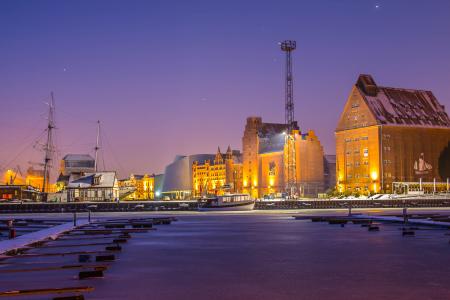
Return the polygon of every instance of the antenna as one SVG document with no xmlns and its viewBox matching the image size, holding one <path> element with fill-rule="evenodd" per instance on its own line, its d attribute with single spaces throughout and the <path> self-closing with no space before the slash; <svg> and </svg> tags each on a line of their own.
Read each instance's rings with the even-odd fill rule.
<svg viewBox="0 0 450 300">
<path fill-rule="evenodd" d="M 49 171 L 51 167 L 51 163 L 53 150 L 54 146 L 53 145 L 53 129 L 55 128 L 54 123 L 54 96 L 52 91 L 51 93 L 51 97 L 49 105 L 48 119 L 47 132 L 47 138 L 46 143 L 44 147 L 45 152 L 44 163 L 44 168 L 43 183 L 42 192 L 45 193 L 46 191 L 46 187 L 49 181 Z"/>
<path fill-rule="evenodd" d="M 95 172 L 99 171 L 98 170 L 98 150 L 100 149 L 99 146 L 100 128 L 100 122 L 98 119 L 97 124 L 97 130 L 96 145 L 94 149 L 95 151 Z"/>
<path fill-rule="evenodd" d="M 281 50 L 286 53 L 285 78 L 285 123 L 288 130 L 285 136 L 287 146 L 285 167 L 287 175 L 286 189 L 289 195 L 293 197 L 297 185 L 296 178 L 295 146 L 295 138 L 293 131 L 295 129 L 294 113 L 293 90 L 293 84 L 292 65 L 291 52 L 296 49 L 296 42 L 291 40 L 286 40 L 280 43 Z"/>
</svg>

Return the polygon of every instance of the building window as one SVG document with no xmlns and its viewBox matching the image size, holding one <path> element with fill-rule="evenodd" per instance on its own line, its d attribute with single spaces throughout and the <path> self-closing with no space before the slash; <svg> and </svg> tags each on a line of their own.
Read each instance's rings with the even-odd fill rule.
<svg viewBox="0 0 450 300">
<path fill-rule="evenodd" d="M 273 161 L 269 163 L 269 176 L 275 176 L 276 172 L 276 165 L 274 161 Z"/>
<path fill-rule="evenodd" d="M 368 148 L 364 148 L 363 153 L 364 157 L 368 157 L 368 152 L 369 154 Z"/>
</svg>

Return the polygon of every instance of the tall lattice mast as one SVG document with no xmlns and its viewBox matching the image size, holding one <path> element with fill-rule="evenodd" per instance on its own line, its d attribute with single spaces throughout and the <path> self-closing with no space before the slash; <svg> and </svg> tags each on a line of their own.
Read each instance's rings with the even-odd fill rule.
<svg viewBox="0 0 450 300">
<path fill-rule="evenodd" d="M 285 78 L 285 122 L 288 129 L 286 133 L 286 156 L 285 167 L 287 175 L 286 188 L 287 193 L 291 196 L 295 194 L 297 186 L 296 173 L 295 150 L 295 136 L 292 131 L 295 129 L 294 112 L 293 89 L 292 61 L 291 52 L 296 49 L 296 42 L 291 40 L 287 40 L 280 43 L 281 49 L 286 53 Z"/>
<path fill-rule="evenodd" d="M 48 122 L 47 129 L 47 138 L 46 143 L 44 147 L 45 154 L 44 161 L 44 166 L 43 183 L 42 192 L 44 193 L 46 192 L 46 188 L 50 180 L 49 175 L 50 177 L 50 172 L 53 154 L 54 150 L 53 139 L 53 131 L 55 127 L 54 120 L 54 96 L 52 91 L 51 98 L 49 104 Z"/>
</svg>

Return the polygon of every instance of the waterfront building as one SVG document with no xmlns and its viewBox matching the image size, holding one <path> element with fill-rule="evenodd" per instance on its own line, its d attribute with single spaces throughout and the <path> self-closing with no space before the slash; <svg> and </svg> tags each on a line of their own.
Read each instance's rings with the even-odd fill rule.
<svg viewBox="0 0 450 300">
<path fill-rule="evenodd" d="M 216 154 L 214 160 L 207 160 L 203 162 L 199 161 L 194 161 L 192 168 L 193 189 L 192 194 L 193 197 L 199 197 L 209 195 L 222 195 L 227 192 L 238 193 L 242 190 L 242 156 L 239 150 L 232 150 L 229 145 L 226 153 L 222 154 L 219 147 Z"/>
<path fill-rule="evenodd" d="M 95 172 L 95 159 L 88 154 L 68 154 L 63 157 L 60 163 L 59 175 L 56 182 L 57 190 L 59 191 L 64 189 L 67 185 L 71 174 L 77 174 L 81 175 L 84 173 L 91 173 Z"/>
<path fill-rule="evenodd" d="M 324 186 L 325 190 L 329 190 L 334 188 L 336 185 L 336 155 L 324 155 Z"/>
<path fill-rule="evenodd" d="M 173 200 L 190 199 L 192 195 L 193 186 L 192 173 L 192 166 L 195 161 L 202 163 L 208 160 L 213 161 L 216 155 L 212 154 L 194 154 L 196 155 L 183 156 L 177 155 L 173 162 L 166 166 L 163 179 L 161 195 L 162 199 L 171 199 Z"/>
<path fill-rule="evenodd" d="M 29 167 L 24 177 L 21 172 L 19 167 L 15 170 L 8 169 L 4 174 L 4 181 L 5 185 L 29 186 L 37 190 L 42 190 L 43 186 L 44 178 L 44 170 L 38 169 L 32 168 L 34 167 Z M 53 192 L 56 188 L 56 186 L 47 182 L 46 187 L 46 192 Z"/>
<path fill-rule="evenodd" d="M 286 191 L 287 179 L 286 173 L 287 157 L 287 140 L 286 136 L 288 128 L 286 124 L 270 123 L 263 123 L 261 117 L 248 117 L 242 140 L 243 148 L 243 173 L 242 177 L 243 187 L 243 191 L 250 194 L 256 198 L 267 196 L 273 196 L 277 197 Z M 295 171 L 297 186 L 297 196 L 314 196 L 323 191 L 324 187 L 323 162 L 323 149 L 318 138 L 312 130 L 305 133 L 300 132 L 296 122 L 292 134 L 295 138 Z"/>
<path fill-rule="evenodd" d="M 95 159 L 88 154 L 68 154 L 61 160 L 60 167 L 60 173 L 66 176 L 70 175 L 72 173 L 80 173 L 84 172 L 87 173 L 91 172 L 95 172 Z"/>
<path fill-rule="evenodd" d="M 126 195 L 121 196 L 121 199 L 126 200 L 155 200 L 155 175 L 147 175 L 149 174 L 139 175 L 131 174 L 129 178 L 123 179 L 118 181 L 119 186 L 121 189 L 125 188 L 129 188 L 130 192 Z"/>
<path fill-rule="evenodd" d="M 20 200 L 37 202 L 42 200 L 42 194 L 39 189 L 29 185 L 21 184 L 8 184 L 6 185 L 0 185 L 0 202 L 3 201 Z"/>
<path fill-rule="evenodd" d="M 92 173 L 71 173 L 66 189 L 67 193 L 67 201 L 70 202 L 97 201 L 115 201 L 119 199 L 119 187 L 117 178 L 115 172 L 96 172 Z"/>
<path fill-rule="evenodd" d="M 38 189 L 38 190 L 42 190 L 44 182 L 44 170 L 40 169 L 36 169 L 30 166 L 27 170 L 26 180 L 26 184 L 34 187 Z M 50 191 L 54 190 L 54 186 L 48 182 L 46 184 L 46 189 L 44 189 L 48 192 L 52 192 Z M 49 171 L 47 174 L 47 178 L 49 178 Z"/>
<path fill-rule="evenodd" d="M 163 185 L 164 179 L 164 174 L 156 174 L 154 177 L 154 182 L 155 196 L 155 200 L 160 200 L 162 196 Z"/>
<path fill-rule="evenodd" d="M 347 100 L 336 128 L 336 160 L 337 186 L 340 192 L 347 191 L 367 194 L 368 193 L 391 192 L 394 182 L 446 181 L 441 176 L 439 160 L 450 140 L 450 120 L 443 105 L 441 105 L 431 91 L 378 86 L 370 75 L 360 75 Z"/>
</svg>

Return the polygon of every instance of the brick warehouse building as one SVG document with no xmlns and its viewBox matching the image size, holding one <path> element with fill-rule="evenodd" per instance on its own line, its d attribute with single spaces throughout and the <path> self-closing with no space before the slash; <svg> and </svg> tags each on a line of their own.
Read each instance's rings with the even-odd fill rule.
<svg viewBox="0 0 450 300">
<path fill-rule="evenodd" d="M 242 178 L 242 188 L 244 193 L 248 193 L 255 198 L 282 193 L 286 191 L 285 161 L 286 163 L 285 135 L 288 129 L 285 124 L 273 123 L 263 123 L 261 117 L 248 117 L 242 140 L 243 151 Z M 312 130 L 305 133 L 300 133 L 297 124 L 294 125 L 296 134 L 295 143 L 296 178 L 299 191 L 299 196 L 316 196 L 324 190 L 323 149 L 318 138 Z"/>
<path fill-rule="evenodd" d="M 450 140 L 450 120 L 443 105 L 440 104 L 431 91 L 384 87 L 378 86 L 370 75 L 360 75 L 356 83 L 353 87 L 342 112 L 335 132 L 336 140 L 336 176 L 337 186 L 340 191 L 347 191 L 364 193 L 373 192 L 392 192 L 393 182 L 412 182 L 437 180 L 442 182 L 447 178 L 440 178 L 439 166 L 438 161 Z"/>
</svg>

